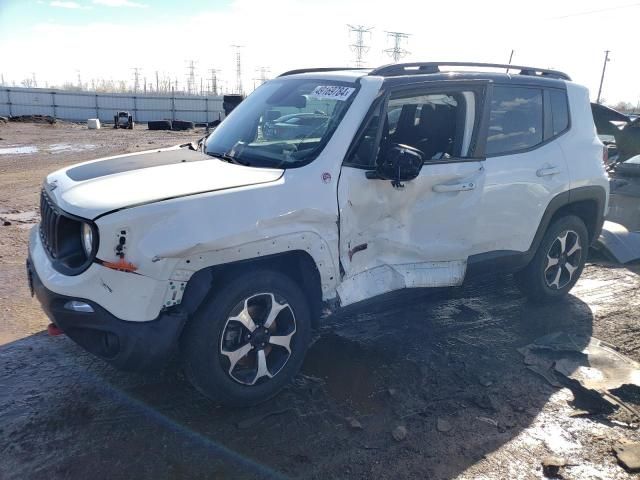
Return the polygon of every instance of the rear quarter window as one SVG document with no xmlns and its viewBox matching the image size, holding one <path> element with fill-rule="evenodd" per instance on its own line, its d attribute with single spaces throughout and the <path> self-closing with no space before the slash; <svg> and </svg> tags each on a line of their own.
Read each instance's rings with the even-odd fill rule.
<svg viewBox="0 0 640 480">
<path fill-rule="evenodd" d="M 486 146 L 486 152 L 487 156 L 505 154 L 531 148 L 543 142 L 543 97 L 542 90 L 537 88 L 501 86 L 496 86 L 493 90 L 491 104 L 489 128 Z"/>
<path fill-rule="evenodd" d="M 569 125 L 569 113 L 566 93 L 561 90 L 549 89 L 549 94 L 552 117 L 552 134 L 555 136 L 565 131 Z"/>
</svg>

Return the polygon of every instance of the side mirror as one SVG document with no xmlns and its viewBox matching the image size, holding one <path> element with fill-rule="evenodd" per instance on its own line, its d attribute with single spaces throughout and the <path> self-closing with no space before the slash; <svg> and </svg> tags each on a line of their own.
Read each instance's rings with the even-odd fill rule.
<svg viewBox="0 0 640 480">
<path fill-rule="evenodd" d="M 381 161 L 375 171 L 371 172 L 367 172 L 367 178 L 372 178 L 390 180 L 394 187 L 403 187 L 401 182 L 415 179 L 419 174 L 424 163 L 424 156 L 423 152 L 411 146 L 400 144 L 393 144 L 382 155 Z"/>
</svg>

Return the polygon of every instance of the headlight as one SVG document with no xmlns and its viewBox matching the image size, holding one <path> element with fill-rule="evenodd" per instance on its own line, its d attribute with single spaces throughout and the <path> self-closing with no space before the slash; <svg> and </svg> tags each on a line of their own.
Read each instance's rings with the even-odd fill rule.
<svg viewBox="0 0 640 480">
<path fill-rule="evenodd" d="M 87 223 L 82 223 L 81 234 L 82 244 L 87 257 L 91 255 L 93 248 L 93 230 L 91 226 Z"/>
</svg>

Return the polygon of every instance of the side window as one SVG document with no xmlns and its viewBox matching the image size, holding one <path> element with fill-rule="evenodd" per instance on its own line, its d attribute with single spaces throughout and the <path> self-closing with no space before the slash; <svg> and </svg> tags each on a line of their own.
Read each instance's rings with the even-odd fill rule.
<svg viewBox="0 0 640 480">
<path fill-rule="evenodd" d="M 471 91 L 464 91 L 445 93 L 401 93 L 391 96 L 388 102 L 386 115 L 383 119 L 381 139 L 378 146 L 376 138 L 382 116 L 379 110 L 372 116 L 356 149 L 348 163 L 357 166 L 375 167 L 378 154 L 393 144 L 402 144 L 414 147 L 423 152 L 425 161 L 444 161 L 448 158 L 464 158 L 469 156 L 470 147 L 476 121 L 476 100 L 475 93 Z"/>
<path fill-rule="evenodd" d="M 569 114 L 566 94 L 563 90 L 548 89 L 551 107 L 552 119 L 552 135 L 555 136 L 561 133 L 567 129 L 569 125 Z"/>
<path fill-rule="evenodd" d="M 475 96 L 473 92 L 460 91 L 447 93 L 403 94 L 394 95 L 390 98 L 387 109 L 387 123 L 388 127 L 382 136 L 388 144 L 402 144 L 414 147 L 423 152 L 425 161 L 442 161 L 452 157 L 463 158 L 468 156 L 470 143 L 475 123 Z"/>
<path fill-rule="evenodd" d="M 490 115 L 489 129 L 486 146 L 486 155 L 498 155 L 530 148 L 543 142 L 543 98 L 541 89 L 521 87 L 508 87 L 496 86 L 493 90 Z"/>
</svg>

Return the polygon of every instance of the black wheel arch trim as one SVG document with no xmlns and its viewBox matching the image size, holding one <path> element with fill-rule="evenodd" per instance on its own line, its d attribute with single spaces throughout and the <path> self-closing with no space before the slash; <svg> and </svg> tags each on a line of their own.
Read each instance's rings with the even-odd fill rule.
<svg viewBox="0 0 640 480">
<path fill-rule="evenodd" d="M 314 328 L 318 326 L 319 319 L 323 305 L 320 274 L 314 259 L 306 250 L 290 250 L 288 251 L 204 267 L 194 273 L 188 281 L 180 305 L 190 318 L 196 312 L 208 297 L 215 292 L 215 287 L 227 281 L 229 277 L 260 267 L 269 268 L 291 276 L 294 280 L 299 281 L 306 298 L 312 317 L 312 324 Z"/>
</svg>

